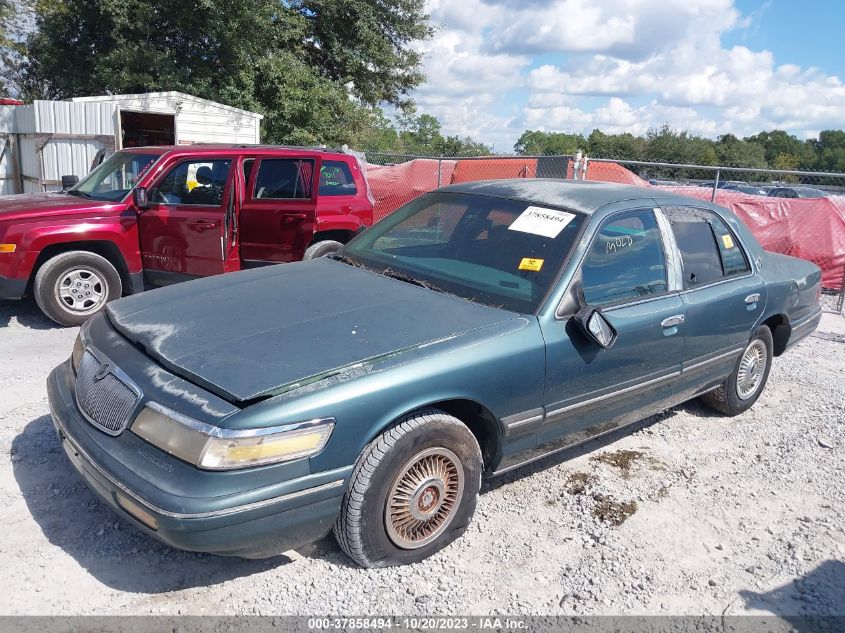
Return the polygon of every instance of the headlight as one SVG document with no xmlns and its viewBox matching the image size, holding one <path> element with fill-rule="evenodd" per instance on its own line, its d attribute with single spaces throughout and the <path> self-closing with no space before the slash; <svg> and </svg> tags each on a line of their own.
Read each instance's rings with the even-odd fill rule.
<svg viewBox="0 0 845 633">
<path fill-rule="evenodd" d="M 77 372 L 83 355 L 88 342 L 87 331 L 88 333 L 88 322 L 86 322 L 80 329 L 77 337 L 74 343 L 71 359 L 74 372 Z"/>
<path fill-rule="evenodd" d="M 269 428 L 240 430 L 228 430 L 203 423 L 173 411 L 157 403 L 149 402 L 136 418 L 131 427 L 131 431 L 152 444 L 173 455 L 202 469 L 215 470 L 226 470 L 263 465 L 313 456 L 324 448 L 334 428 L 334 418 L 321 419 Z"/>
</svg>

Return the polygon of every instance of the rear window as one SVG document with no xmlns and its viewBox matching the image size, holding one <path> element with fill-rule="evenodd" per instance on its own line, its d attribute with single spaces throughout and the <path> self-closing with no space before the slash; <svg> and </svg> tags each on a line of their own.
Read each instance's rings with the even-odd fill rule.
<svg viewBox="0 0 845 633">
<path fill-rule="evenodd" d="M 256 199 L 306 199 L 311 198 L 311 186 L 313 170 L 313 161 L 300 159 L 262 159 L 259 165 L 252 196 Z"/>
<path fill-rule="evenodd" d="M 319 192 L 319 196 L 334 196 L 355 195 L 357 190 L 353 176 L 348 164 L 342 161 L 324 161 L 321 166 Z"/>
<path fill-rule="evenodd" d="M 690 208 L 663 209 L 669 221 L 680 252 L 683 265 L 684 288 L 688 289 L 718 281 L 726 277 L 748 272 L 749 266 L 746 258 L 736 238 L 724 222 L 714 214 L 708 211 Z"/>
</svg>

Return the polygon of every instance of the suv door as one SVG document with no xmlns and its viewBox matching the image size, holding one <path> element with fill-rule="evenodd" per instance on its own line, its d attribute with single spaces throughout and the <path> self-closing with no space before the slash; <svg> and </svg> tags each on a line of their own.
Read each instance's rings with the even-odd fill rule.
<svg viewBox="0 0 845 633">
<path fill-rule="evenodd" d="M 227 206 L 232 203 L 231 189 L 233 185 L 232 168 L 234 156 L 216 157 L 195 156 L 181 159 L 170 167 L 149 189 L 150 206 L 139 215 L 138 222 L 141 253 L 146 281 L 154 285 L 163 285 L 197 277 L 224 273 L 226 256 L 223 236 Z"/>
<path fill-rule="evenodd" d="M 248 267 L 300 260 L 314 233 L 316 210 L 321 162 L 319 157 L 273 156 L 264 156 L 255 158 L 256 163 L 252 166 L 240 212 L 240 254 L 243 265 Z"/>
<path fill-rule="evenodd" d="M 694 372 L 705 377 L 709 374 L 723 378 L 733 366 L 761 315 L 767 299 L 765 282 L 753 269 L 751 259 L 737 235 L 719 215 L 710 210 L 692 207 L 668 207 L 661 210 L 669 221 L 679 253 L 682 270 L 683 289 L 681 294 L 687 309 L 686 340 L 683 362 L 685 372 Z"/>
<path fill-rule="evenodd" d="M 573 318 L 552 322 L 542 328 L 547 344 L 547 360 L 544 402 L 546 418 L 539 431 L 539 442 L 549 449 L 574 443 L 644 417 L 663 408 L 660 404 L 672 398 L 674 382 L 680 373 L 684 338 L 685 308 L 677 289 L 677 280 L 666 258 L 667 242 L 652 208 L 619 213 L 605 220 L 594 236 L 572 284 L 580 284 L 581 302 L 598 309 L 616 331 L 617 337 L 613 347 L 604 349 L 583 334 Z"/>
</svg>

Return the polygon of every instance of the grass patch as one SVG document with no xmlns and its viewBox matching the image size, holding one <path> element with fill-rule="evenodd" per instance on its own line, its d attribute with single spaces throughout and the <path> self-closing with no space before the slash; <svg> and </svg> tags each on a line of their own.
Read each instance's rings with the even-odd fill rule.
<svg viewBox="0 0 845 633">
<path fill-rule="evenodd" d="M 601 521 L 618 527 L 637 511 L 637 505 L 635 501 L 620 502 L 609 496 L 596 493 L 592 497 L 596 501 L 596 505 L 593 510 L 593 515 Z"/>
</svg>

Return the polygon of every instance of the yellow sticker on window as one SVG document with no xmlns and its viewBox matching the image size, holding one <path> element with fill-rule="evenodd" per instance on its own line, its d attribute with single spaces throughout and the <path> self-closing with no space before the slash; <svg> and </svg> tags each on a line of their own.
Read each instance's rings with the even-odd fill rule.
<svg viewBox="0 0 845 633">
<path fill-rule="evenodd" d="M 724 246 L 726 249 L 730 249 L 734 247 L 734 243 L 732 239 L 731 235 L 722 235 L 722 239 Z"/>
<path fill-rule="evenodd" d="M 540 271 L 544 262 L 544 259 L 527 258 L 523 258 L 518 266 L 519 270 L 524 270 L 538 272 Z"/>
</svg>

